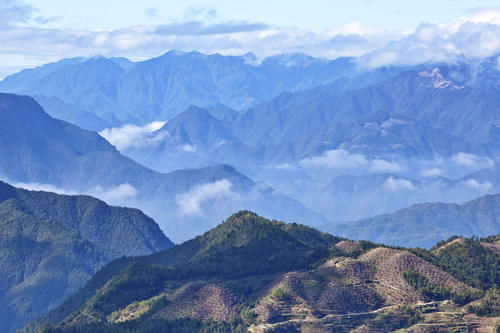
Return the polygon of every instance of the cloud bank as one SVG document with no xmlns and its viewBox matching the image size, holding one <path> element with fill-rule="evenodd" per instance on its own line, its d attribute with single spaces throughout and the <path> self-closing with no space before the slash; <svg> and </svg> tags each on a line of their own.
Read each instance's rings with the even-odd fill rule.
<svg viewBox="0 0 500 333">
<path fill-rule="evenodd" d="M 125 184 L 121 184 L 115 187 L 105 188 L 98 186 L 85 193 L 98 198 L 109 203 L 119 202 L 122 200 L 135 198 L 139 192 L 131 185 L 125 182 Z"/>
<path fill-rule="evenodd" d="M 15 182 L 10 184 L 12 185 L 12 186 L 28 190 L 34 191 L 38 191 L 51 192 L 64 195 L 77 195 L 78 193 L 74 191 L 63 189 L 53 185 L 47 184 L 35 183 L 31 183 Z M 8 182 L 10 181 L 6 180 L 4 181 Z"/>
<path fill-rule="evenodd" d="M 118 127 L 103 130 L 98 133 L 119 150 L 125 150 L 132 147 L 147 147 L 156 146 L 164 140 L 168 136 L 168 132 L 165 131 L 156 133 L 166 122 L 156 121 L 142 127 L 135 125 L 129 124 Z"/>
<path fill-rule="evenodd" d="M 304 159 L 298 163 L 307 168 L 321 168 L 343 170 L 363 169 L 363 170 L 375 173 L 382 173 L 386 172 L 395 173 L 399 172 L 403 170 L 403 166 L 394 161 L 389 161 L 381 159 L 370 159 L 363 155 L 358 153 L 352 153 L 342 148 L 340 149 L 330 150 L 323 153 L 322 155 Z"/>
<path fill-rule="evenodd" d="M 307 158 L 300 161 L 298 165 L 313 173 L 320 170 L 341 174 L 346 172 L 349 174 L 385 174 L 383 173 L 395 174 L 413 178 L 419 176 L 424 179 L 429 178 L 446 177 L 452 179 L 458 179 L 468 174 L 484 169 L 493 167 L 496 161 L 488 157 L 461 152 L 446 158 L 438 156 L 433 159 L 428 160 L 399 158 L 395 160 L 379 158 L 371 158 L 361 153 L 354 153 L 342 148 L 327 151 L 320 155 Z M 286 164 L 282 165 L 273 166 L 274 169 L 291 169 L 295 166 Z"/>
<path fill-rule="evenodd" d="M 391 177 L 389 177 L 384 183 L 383 185 L 384 189 L 389 190 L 387 191 L 397 192 L 405 190 L 411 190 L 415 189 L 415 187 L 410 180 Z"/>
<path fill-rule="evenodd" d="M 11 182 L 8 180 L 3 178 L 1 179 L 15 187 L 33 191 L 39 191 L 50 192 L 63 195 L 83 195 L 81 194 L 92 196 L 102 200 L 108 203 L 120 202 L 120 200 L 136 198 L 138 191 L 133 186 L 127 183 L 121 184 L 117 186 L 107 187 L 98 186 L 86 191 L 77 191 L 61 188 L 50 184 L 15 182 Z"/>
<path fill-rule="evenodd" d="M 197 186 L 185 193 L 181 194 L 176 197 L 176 204 L 178 205 L 179 211 L 181 216 L 185 216 L 194 215 L 203 216 L 202 205 L 204 203 L 211 200 L 238 195 L 231 190 L 232 186 L 231 182 L 225 179 L 211 183 L 208 183 Z"/>
<path fill-rule="evenodd" d="M 342 26 L 335 26 L 325 31 L 317 32 L 291 27 L 279 27 L 258 22 L 230 21 L 220 19 L 215 11 L 210 9 L 194 10 L 182 20 L 168 24 L 133 26 L 112 30 L 78 30 L 49 28 L 46 24 L 55 18 L 36 17 L 36 9 L 20 1 L 2 0 L 0 4 L 0 40 L 0 58 L 3 63 L 9 63 L 11 67 L 3 68 L 4 74 L 22 65 L 27 66 L 49 62 L 65 57 L 103 55 L 108 56 L 125 56 L 135 59 L 143 59 L 153 57 L 172 49 L 187 51 L 197 50 L 209 54 L 216 53 L 238 55 L 252 52 L 262 57 L 283 53 L 304 52 L 317 57 L 336 58 L 344 56 L 357 57 L 361 66 L 372 67 L 395 65 L 414 65 L 429 62 L 471 60 L 494 56 L 500 52 L 500 8 L 485 8 L 474 11 L 468 15 L 438 24 L 423 23 L 414 28 L 392 31 L 354 21 Z M 150 16 L 156 15 L 153 7 L 147 10 Z"/>
</svg>

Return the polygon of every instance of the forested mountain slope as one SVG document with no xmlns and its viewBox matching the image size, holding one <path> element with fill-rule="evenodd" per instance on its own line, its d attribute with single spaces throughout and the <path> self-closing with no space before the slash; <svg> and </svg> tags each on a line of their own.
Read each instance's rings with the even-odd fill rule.
<svg viewBox="0 0 500 333">
<path fill-rule="evenodd" d="M 18 189 L 0 181 L 0 331 L 11 332 L 58 305 L 67 297 L 75 292 L 89 280 L 97 270 L 110 261 L 123 256 L 133 256 L 149 254 L 172 247 L 173 243 L 163 234 L 156 223 L 137 209 L 112 207 L 97 199 L 86 196 L 65 196 L 47 192 L 37 192 Z"/>
<path fill-rule="evenodd" d="M 146 332 L 152 332 L 156 329 L 199 332 L 214 330 L 225 332 L 243 332 L 247 329 L 266 332 L 296 332 L 311 329 L 320 332 L 347 332 L 353 329 L 361 332 L 388 331 L 411 326 L 415 329 L 433 327 L 449 332 L 460 327 L 491 329 L 495 326 L 500 309 L 495 306 L 489 314 L 481 311 L 495 299 L 495 285 L 499 283 L 498 268 L 498 240 L 495 236 L 482 240 L 456 238 L 439 244 L 433 252 L 420 249 L 393 248 L 364 241 L 354 242 L 340 239 L 303 226 L 267 220 L 247 211 L 242 211 L 232 216 L 216 228 L 192 240 L 171 249 L 149 256 L 115 261 L 100 271 L 82 291 L 39 322 L 58 324 L 50 327 L 45 326 L 42 332 L 88 332 L 96 329 L 105 332 L 129 332 L 140 327 Z M 441 317 L 445 312 L 453 315 Z"/>
</svg>

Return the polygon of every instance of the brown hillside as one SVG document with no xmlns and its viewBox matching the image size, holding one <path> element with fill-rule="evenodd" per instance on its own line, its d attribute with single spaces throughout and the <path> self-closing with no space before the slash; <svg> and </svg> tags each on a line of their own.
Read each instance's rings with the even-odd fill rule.
<svg viewBox="0 0 500 333">
<path fill-rule="evenodd" d="M 404 271 L 411 270 L 415 271 L 426 277 L 432 284 L 445 287 L 450 287 L 453 292 L 464 290 L 469 287 L 455 279 L 435 266 L 407 251 L 403 251 L 386 248 L 376 248 L 361 257 L 360 260 L 374 265 L 376 270 L 375 279 L 379 281 L 376 285 L 376 291 L 386 299 L 387 304 L 415 303 L 424 301 L 423 296 L 407 283 L 402 274 Z"/>
</svg>

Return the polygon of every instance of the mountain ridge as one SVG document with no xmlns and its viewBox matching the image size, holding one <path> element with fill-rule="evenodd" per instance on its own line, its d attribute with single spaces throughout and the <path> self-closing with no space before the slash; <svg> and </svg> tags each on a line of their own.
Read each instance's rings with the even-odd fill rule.
<svg viewBox="0 0 500 333">
<path fill-rule="evenodd" d="M 392 245 L 421 246 L 428 248 L 436 243 L 438 239 L 446 239 L 454 235 L 459 235 L 467 237 L 474 236 L 482 237 L 500 233 L 500 221 L 495 217 L 499 215 L 500 201 L 500 194 L 495 195 L 485 195 L 460 205 L 447 203 L 422 203 L 398 210 L 391 214 L 386 214 L 351 222 L 340 223 L 322 227 L 322 230 L 341 235 L 345 237 L 356 239 L 368 238 L 376 242 L 384 242 Z"/>
<path fill-rule="evenodd" d="M 384 331 L 424 324 L 431 326 L 442 324 L 441 313 L 467 313 L 466 317 L 451 316 L 445 323 L 450 326 L 492 327 L 494 322 L 483 319 L 465 306 L 472 301 L 485 302 L 483 290 L 489 290 L 497 277 L 498 254 L 489 248 L 496 245 L 494 237 L 484 240 L 467 239 L 457 242 L 452 239 L 439 243 L 440 250 L 432 252 L 421 249 L 393 248 L 364 241 L 354 242 L 332 236 L 304 226 L 267 220 L 246 210 L 233 215 L 220 225 L 204 234 L 171 249 L 141 258 L 116 261 L 100 272 L 100 277 L 81 291 L 79 300 L 73 300 L 37 323 L 53 323 L 43 332 L 86 332 L 90 330 L 124 330 L 142 326 L 148 333 L 158 327 L 177 327 L 181 331 L 182 325 L 196 325 L 190 330 L 197 332 L 210 327 L 226 332 L 243 332 L 248 330 L 298 332 L 305 328 L 326 332 L 333 330 L 345 332 L 355 328 Z M 425 282 L 429 290 L 414 283 L 418 279 Z M 249 256 L 246 249 L 259 252 L 259 256 Z M 483 263 L 477 260 L 478 256 L 483 257 Z M 457 259 L 466 260 L 455 265 Z"/>
<path fill-rule="evenodd" d="M 60 195 L 48 192 L 22 190 L 0 181 L 0 248 L 1 258 L 0 317 L 0 328 L 4 331 L 12 331 L 61 303 L 65 298 L 78 290 L 100 268 L 113 259 L 128 255 L 143 255 L 166 249 L 174 245 L 161 231 L 158 224 L 138 210 L 118 207 L 110 207 L 103 202 L 89 196 L 74 196 Z"/>
<path fill-rule="evenodd" d="M 208 229 L 218 220 L 236 210 L 247 208 L 263 212 L 277 218 L 284 217 L 304 220 L 317 225 L 328 222 L 326 218 L 268 186 L 253 181 L 233 167 L 223 164 L 201 167 L 194 165 L 186 169 L 162 173 L 154 171 L 121 154 L 118 150 L 97 133 L 81 129 L 74 125 L 53 118 L 46 114 L 35 100 L 27 96 L 0 94 L 0 176 L 12 183 L 34 184 L 46 184 L 71 193 L 84 193 L 99 196 L 112 204 L 139 208 L 158 222 L 164 232 L 175 241 L 182 241 Z M 285 210 L 278 209 L 272 202 L 278 202 Z"/>
</svg>

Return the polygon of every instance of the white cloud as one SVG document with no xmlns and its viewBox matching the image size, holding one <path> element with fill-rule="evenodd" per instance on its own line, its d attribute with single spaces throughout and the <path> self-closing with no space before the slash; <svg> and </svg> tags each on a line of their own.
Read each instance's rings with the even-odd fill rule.
<svg viewBox="0 0 500 333">
<path fill-rule="evenodd" d="M 56 186 L 48 184 L 15 182 L 11 182 L 12 186 L 28 190 L 37 191 L 42 191 L 65 195 L 73 195 L 86 194 L 100 199 L 107 202 L 112 202 L 135 197 L 138 192 L 133 186 L 127 183 L 115 187 L 105 188 L 99 186 L 95 187 L 90 190 L 85 192 L 81 192 L 60 188 Z"/>
<path fill-rule="evenodd" d="M 384 182 L 383 187 L 387 190 L 394 192 L 396 192 L 404 190 L 411 190 L 415 189 L 415 187 L 412 183 L 412 182 L 406 179 L 390 177 Z"/>
<path fill-rule="evenodd" d="M 1 179 L 15 187 L 33 191 L 39 191 L 50 192 L 63 195 L 79 195 L 83 194 L 91 196 L 112 204 L 125 199 L 130 199 L 137 196 L 138 192 L 133 186 L 127 183 L 112 187 L 103 188 L 102 186 L 97 186 L 87 191 L 82 192 L 61 188 L 50 184 L 15 182 L 10 182 L 6 177 L 0 177 Z"/>
<path fill-rule="evenodd" d="M 120 200 L 134 198 L 138 193 L 136 189 L 131 185 L 127 183 L 118 186 L 109 188 L 105 188 L 98 186 L 94 188 L 87 192 L 87 194 L 98 198 L 104 201 L 109 202 L 119 201 Z"/>
<path fill-rule="evenodd" d="M 183 144 L 185 145 L 182 145 L 181 149 L 185 152 L 196 152 L 197 148 L 193 145 L 187 144 Z"/>
<path fill-rule="evenodd" d="M 381 159 L 375 159 L 371 160 L 361 154 L 353 153 L 341 148 L 342 149 L 331 150 L 324 152 L 322 155 L 309 158 L 300 161 L 300 164 L 305 167 L 335 169 L 343 170 L 348 169 L 362 169 L 377 173 L 385 172 L 396 173 L 403 171 L 403 167 L 395 161 L 389 161 Z"/>
<path fill-rule="evenodd" d="M 434 159 L 430 160 L 414 161 L 413 163 L 416 167 L 418 172 L 422 177 L 427 178 L 437 177 L 440 176 L 455 179 L 459 179 L 472 172 L 491 167 L 495 165 L 495 161 L 488 157 L 484 156 L 480 156 L 468 153 L 461 152 L 449 157 L 436 156 Z"/>
<path fill-rule="evenodd" d="M 374 172 L 384 172 L 397 173 L 402 171 L 402 167 L 397 163 L 393 161 L 389 162 L 389 161 L 379 159 L 375 159 L 370 162 L 370 170 Z"/>
<path fill-rule="evenodd" d="M 99 134 L 112 144 L 119 150 L 125 150 L 131 147 L 154 147 L 163 141 L 169 135 L 167 131 L 157 132 L 166 122 L 156 121 L 142 127 L 130 124 L 119 127 L 102 130 Z"/>
<path fill-rule="evenodd" d="M 271 167 L 272 169 L 279 170 L 290 170 L 295 169 L 295 166 L 289 163 L 281 163 L 283 164 L 273 165 Z"/>
<path fill-rule="evenodd" d="M 485 9 L 469 17 L 460 17 L 450 21 L 439 24 L 423 23 L 407 34 L 402 33 L 383 45 L 369 52 L 363 57 L 359 59 L 362 66 L 373 67 L 392 65 L 414 65 L 432 62 L 454 62 L 467 59 L 471 60 L 484 58 L 492 56 L 500 52 L 500 42 L 497 37 L 500 32 L 500 9 Z"/>
<path fill-rule="evenodd" d="M 34 183 L 25 183 L 20 182 L 16 183 L 11 183 L 12 186 L 28 190 L 37 191 L 53 192 L 54 193 L 66 195 L 74 195 L 78 194 L 78 193 L 60 188 L 53 185 L 48 184 Z"/>
<path fill-rule="evenodd" d="M 486 157 L 482 157 L 471 154 L 461 152 L 453 156 L 452 155 L 451 161 L 455 164 L 459 166 L 473 168 L 483 168 L 490 167 L 494 165 L 494 162 L 490 159 Z"/>
<path fill-rule="evenodd" d="M 487 23 L 491 24 L 500 25 L 500 8 L 495 8 L 489 7 L 491 8 L 478 8 L 472 11 L 473 16 L 471 17 L 470 21 L 477 24 L 480 23 Z"/>
<path fill-rule="evenodd" d="M 353 154 L 348 151 L 344 149 L 328 150 L 320 156 L 313 157 L 302 160 L 300 163 L 308 167 L 320 167 L 334 169 L 349 169 L 362 167 L 367 165 L 368 162 L 364 155 L 358 154 Z"/>
<path fill-rule="evenodd" d="M 22 1 L 8 0 L 0 0 L 0 15 L 1 19 L 0 22 L 0 26 L 7 26 L 14 23 L 23 23 L 30 19 L 34 12 L 34 8 L 31 6 L 21 2 Z"/>
<path fill-rule="evenodd" d="M 484 193 L 489 191 L 493 186 L 492 182 L 486 181 L 482 183 L 479 182 L 475 179 L 469 179 L 465 181 L 464 180 L 463 184 L 471 188 L 476 189 Z"/>
<path fill-rule="evenodd" d="M 345 56 L 359 57 L 360 66 L 374 67 L 390 65 L 414 65 L 429 62 L 453 62 L 464 59 L 476 59 L 492 56 L 500 52 L 500 8 L 484 8 L 473 12 L 468 15 L 438 24 L 424 23 L 415 28 L 389 31 L 380 27 L 367 25 L 354 20 L 342 26 L 335 26 L 322 32 L 317 32 L 291 27 L 270 26 L 262 23 L 222 21 L 213 10 L 191 8 L 181 21 L 160 25 L 132 26 L 114 30 L 78 30 L 49 28 L 36 22 L 49 22 L 52 18 L 35 17 L 33 8 L 18 2 L 3 0 L 4 6 L 0 6 L 0 16 L 3 20 L 0 26 L 0 55 L 26 58 L 27 54 L 38 55 L 38 65 L 65 57 L 101 55 L 108 56 L 126 56 L 133 59 L 146 59 L 172 49 L 187 51 L 197 50 L 209 54 L 215 53 L 241 55 L 250 52 L 256 53 L 259 58 L 282 53 L 304 52 L 317 57 L 334 58 Z M 149 14 L 156 14 L 153 8 Z M 4 74 L 10 70 L 3 69 Z M 17 69 L 13 67 L 11 73 Z"/>
<path fill-rule="evenodd" d="M 364 25 L 362 22 L 354 20 L 349 22 L 343 26 L 339 27 L 335 27 L 327 30 L 326 33 L 329 36 L 334 37 L 340 35 L 348 36 L 351 35 L 355 35 L 367 37 L 386 33 L 386 31 L 380 27 L 376 26 L 368 25 Z"/>
<path fill-rule="evenodd" d="M 432 178 L 441 176 L 443 174 L 443 170 L 439 168 L 433 168 L 429 169 L 426 169 L 421 172 L 422 177 L 427 178 Z"/>
<path fill-rule="evenodd" d="M 185 193 L 181 194 L 176 197 L 176 202 L 179 208 L 180 214 L 184 216 L 187 215 L 198 215 L 203 216 L 202 205 L 203 203 L 214 199 L 238 195 L 231 191 L 232 185 L 230 181 L 224 179 L 212 183 L 208 183 L 197 186 Z"/>
</svg>

